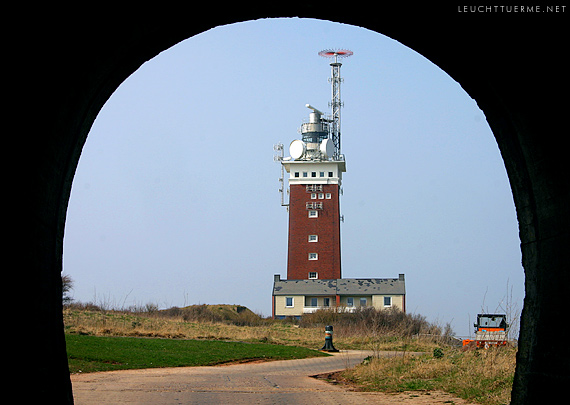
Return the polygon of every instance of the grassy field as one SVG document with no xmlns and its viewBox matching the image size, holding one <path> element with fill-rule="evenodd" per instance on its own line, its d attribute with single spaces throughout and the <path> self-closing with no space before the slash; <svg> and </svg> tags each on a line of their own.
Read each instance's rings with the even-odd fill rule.
<svg viewBox="0 0 570 405">
<path fill-rule="evenodd" d="M 291 323 L 275 322 L 268 322 L 253 326 L 242 326 L 223 322 L 203 320 L 196 321 L 190 320 L 185 320 L 181 317 L 168 317 L 127 313 L 119 311 L 91 311 L 71 309 L 65 309 L 64 313 L 65 333 L 70 334 L 76 334 L 96 336 L 139 337 L 175 339 L 211 340 L 224 341 L 239 341 L 251 343 L 270 343 L 282 345 L 293 345 L 311 348 L 321 348 L 324 340 L 324 332 L 320 329 L 302 329 Z"/>
<path fill-rule="evenodd" d="M 324 356 L 328 354 L 305 348 L 290 346 L 255 343 L 166 339 L 148 338 L 109 337 L 78 335 L 67 334 L 66 339 L 70 371 L 72 373 L 163 367 L 204 366 L 238 361 L 291 359 Z"/>
<path fill-rule="evenodd" d="M 177 308 L 162 312 L 143 313 L 70 307 L 63 311 L 71 372 L 86 372 L 134 368 L 210 365 L 243 360 L 300 358 L 323 354 L 317 351 L 324 345 L 324 325 L 334 325 L 334 345 L 339 350 L 360 349 L 378 352 L 385 350 L 399 350 L 403 355 L 386 359 L 373 357 L 361 365 L 344 372 L 343 378 L 357 385 L 364 390 L 390 392 L 439 389 L 476 403 L 491 405 L 508 404 L 514 374 L 516 349 L 511 347 L 488 350 L 462 350 L 442 333 L 443 328 L 427 323 L 421 316 L 385 311 L 365 311 L 353 314 L 316 313 L 298 322 L 278 321 L 262 318 L 237 306 L 220 306 Z M 426 355 L 412 356 L 408 352 L 424 352 Z"/>
</svg>

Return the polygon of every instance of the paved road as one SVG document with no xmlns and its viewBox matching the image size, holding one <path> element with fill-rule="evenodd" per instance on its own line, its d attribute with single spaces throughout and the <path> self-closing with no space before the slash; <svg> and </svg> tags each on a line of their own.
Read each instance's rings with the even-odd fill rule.
<svg viewBox="0 0 570 405">
<path fill-rule="evenodd" d="M 330 357 L 231 365 L 223 366 L 133 370 L 96 373 L 72 376 L 75 403 L 79 405 L 86 404 L 247 404 L 365 404 L 422 403 L 436 403 L 434 397 L 429 398 L 431 402 L 410 402 L 409 400 L 416 397 L 408 394 L 405 398 L 375 393 L 363 393 L 347 391 L 344 387 L 334 385 L 309 377 L 312 375 L 345 369 L 361 362 L 371 352 L 359 351 L 343 351 Z"/>
</svg>

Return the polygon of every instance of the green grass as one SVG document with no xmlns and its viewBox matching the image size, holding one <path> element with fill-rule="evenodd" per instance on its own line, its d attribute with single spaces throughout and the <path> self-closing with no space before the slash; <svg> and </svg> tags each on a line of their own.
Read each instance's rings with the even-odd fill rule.
<svg viewBox="0 0 570 405">
<path fill-rule="evenodd" d="M 225 341 L 183 340 L 146 338 L 114 337 L 104 337 L 66 334 L 66 338 L 69 368 L 71 373 L 165 367 L 200 366 L 213 365 L 237 361 L 261 359 L 271 360 L 294 359 L 321 356 L 328 356 L 328 354 L 305 348 L 290 346 L 255 343 L 229 342 Z"/>
</svg>

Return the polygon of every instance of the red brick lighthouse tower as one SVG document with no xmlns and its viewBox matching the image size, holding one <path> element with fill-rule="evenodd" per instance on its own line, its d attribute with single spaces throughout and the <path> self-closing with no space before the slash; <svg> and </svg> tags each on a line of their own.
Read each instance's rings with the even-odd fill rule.
<svg viewBox="0 0 570 405">
<path fill-rule="evenodd" d="M 310 105 L 305 105 L 311 110 L 308 122 L 301 124 L 301 139 L 292 140 L 289 149 L 290 157 L 280 157 L 282 166 L 288 174 L 289 190 L 289 224 L 287 274 L 287 280 L 325 279 L 323 280 L 341 279 L 340 201 L 342 173 L 346 171 L 346 163 L 340 147 L 340 109 L 342 105 L 340 98 L 340 58 L 352 55 L 352 51 L 343 50 L 339 51 L 323 51 L 318 54 L 332 59 L 331 65 L 332 75 L 330 81 L 332 85 L 331 117 L 325 117 L 323 113 Z"/>
</svg>

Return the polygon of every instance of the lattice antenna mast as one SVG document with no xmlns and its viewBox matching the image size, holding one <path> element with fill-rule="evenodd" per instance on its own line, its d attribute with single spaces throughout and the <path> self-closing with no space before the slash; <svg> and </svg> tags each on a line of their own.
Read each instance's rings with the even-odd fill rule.
<svg viewBox="0 0 570 405">
<path fill-rule="evenodd" d="M 341 108 L 343 104 L 341 101 L 340 85 L 343 80 L 340 75 L 340 68 L 342 65 L 339 61 L 339 59 L 351 56 L 353 52 L 349 50 L 339 50 L 335 51 L 331 50 L 324 50 L 318 53 L 321 56 L 334 59 L 330 64 L 331 68 L 331 78 L 328 78 L 332 88 L 332 99 L 329 105 L 331 107 L 332 113 L 330 129 L 334 148 L 333 160 L 342 160 L 343 156 L 341 154 L 341 132 L 340 128 L 341 116 Z"/>
</svg>

